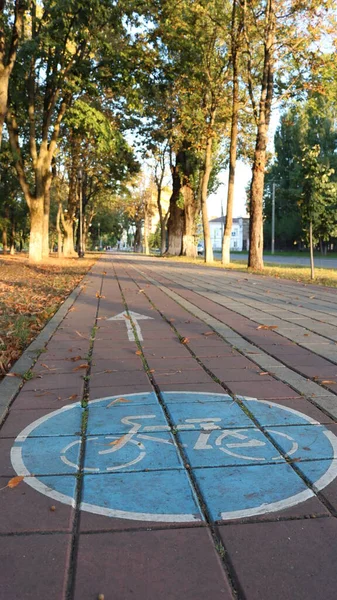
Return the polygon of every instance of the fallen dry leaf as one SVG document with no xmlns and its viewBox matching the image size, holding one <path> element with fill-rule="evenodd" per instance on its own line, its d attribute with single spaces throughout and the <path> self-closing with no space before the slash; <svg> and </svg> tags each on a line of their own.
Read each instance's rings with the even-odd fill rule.
<svg viewBox="0 0 337 600">
<path fill-rule="evenodd" d="M 142 355 L 142 352 L 138 350 L 138 351 L 135 352 L 136 355 Z"/>
<path fill-rule="evenodd" d="M 259 374 L 260 376 L 269 375 L 269 372 L 260 372 Z"/>
<path fill-rule="evenodd" d="M 13 372 L 10 372 L 5 375 L 8 377 L 17 377 L 21 378 L 21 375 Z"/>
<path fill-rule="evenodd" d="M 263 329 L 264 330 L 274 330 L 278 328 L 278 326 L 274 325 L 259 325 L 257 328 L 257 330 Z"/>
<path fill-rule="evenodd" d="M 127 436 L 122 436 L 122 437 L 109 443 L 108 445 L 113 446 L 118 444 Z"/>
<path fill-rule="evenodd" d="M 321 383 L 324 384 L 336 384 L 336 381 L 332 380 L 322 380 Z"/>
<path fill-rule="evenodd" d="M 202 334 L 205 336 L 208 336 L 215 335 L 215 332 L 213 331 L 208 331 Z"/>
<path fill-rule="evenodd" d="M 120 403 L 128 403 L 131 401 L 129 400 L 121 397 L 119 398 L 118 398 L 109 403 L 106 408 L 108 408 L 115 404 Z"/>
<path fill-rule="evenodd" d="M 85 363 L 80 365 L 79 365 L 71 370 L 73 371 L 74 372 L 75 372 L 82 369 L 86 369 L 90 366 L 89 365 Z"/>
<path fill-rule="evenodd" d="M 78 331 L 76 330 L 75 329 L 75 333 L 82 338 L 87 339 L 87 336 L 85 336 Z"/>
<path fill-rule="evenodd" d="M 183 344 L 188 344 L 189 342 L 189 338 L 185 337 L 184 337 L 179 341 Z"/>
<path fill-rule="evenodd" d="M 72 395 L 66 398 L 66 400 L 73 400 L 77 398 L 78 396 L 78 394 L 72 394 Z"/>
<path fill-rule="evenodd" d="M 79 356 L 72 357 L 69 359 L 67 359 L 73 361 L 71 362 L 76 362 L 80 360 L 84 360 L 83 359 L 82 357 L 78 355 Z"/>
<path fill-rule="evenodd" d="M 14 488 L 20 484 L 24 478 L 24 476 L 16 476 L 14 477 L 8 481 L 7 485 L 2 488 L 0 488 L 0 492 L 1 491 L 7 488 Z"/>
</svg>

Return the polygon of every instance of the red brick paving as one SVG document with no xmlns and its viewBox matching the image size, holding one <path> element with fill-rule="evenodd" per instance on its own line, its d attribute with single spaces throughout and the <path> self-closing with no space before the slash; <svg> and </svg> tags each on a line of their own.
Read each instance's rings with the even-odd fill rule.
<svg viewBox="0 0 337 600">
<path fill-rule="evenodd" d="M 88 278 L 90 283 L 82 293 L 36 364 L 33 373 L 44 377 L 27 381 L 14 403 L 1 431 L 0 446 L 0 498 L 1 565 L 0 600 L 32 600 L 38 597 L 50 600 L 88 600 L 104 593 L 105 599 L 188 600 L 279 600 L 287 598 L 297 600 L 335 599 L 337 586 L 336 539 L 337 484 L 334 480 L 315 497 L 283 511 L 251 518 L 250 522 L 220 525 L 212 533 L 206 523 L 174 525 L 111 518 L 77 510 L 41 494 L 22 482 L 12 489 L 5 486 L 14 475 L 9 456 L 14 437 L 35 419 L 82 398 L 85 371 L 73 371 L 78 364 L 86 363 L 98 300 L 96 293 L 99 289 L 102 270 L 107 270 L 100 307 L 89 382 L 89 399 L 93 399 L 154 390 L 149 377 L 144 371 L 136 343 L 127 341 L 125 323 L 109 321 L 105 319 L 126 310 L 109 263 L 107 267 L 97 266 Z M 306 414 L 335 430 L 330 418 L 288 386 L 268 375 L 260 376 L 261 369 L 248 359 L 216 335 L 204 336 L 211 330 L 135 272 L 131 275 L 164 313 L 187 343 L 182 345 L 175 332 L 150 305 L 121 263 L 117 259 L 116 268 L 130 310 L 151 316 L 155 320 L 140 322 L 144 338 L 142 347 L 151 371 L 150 376 L 161 391 L 190 391 L 224 393 L 228 387 L 232 393 L 272 400 Z M 256 324 L 178 285 L 170 284 L 180 294 L 226 323 L 270 354 L 279 357 L 307 375 L 333 378 L 335 369 L 329 362 L 269 331 L 258 331 Z M 193 352 L 207 369 L 223 382 L 223 387 L 197 363 Z M 304 460 L 297 468 L 306 476 L 306 464 Z M 221 548 L 217 537 L 223 540 L 225 554 Z"/>
</svg>

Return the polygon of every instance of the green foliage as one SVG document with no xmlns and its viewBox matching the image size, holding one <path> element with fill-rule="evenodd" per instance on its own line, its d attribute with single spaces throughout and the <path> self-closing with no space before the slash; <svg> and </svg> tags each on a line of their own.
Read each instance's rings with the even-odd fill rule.
<svg viewBox="0 0 337 600">
<path fill-rule="evenodd" d="M 160 249 L 161 245 L 161 239 L 160 224 L 158 224 L 156 228 L 155 232 L 150 234 L 148 239 L 149 247 L 152 250 L 156 250 Z"/>
<path fill-rule="evenodd" d="M 313 225 L 313 233 L 314 243 L 321 239 L 327 242 L 331 236 L 337 236 L 337 182 L 332 180 L 335 171 L 331 168 L 329 168 L 322 162 L 320 145 L 316 145 L 312 147 L 306 146 L 302 147 L 302 168 L 304 177 L 301 196 L 299 203 L 304 230 L 308 237 L 310 221 Z"/>
<path fill-rule="evenodd" d="M 268 169 L 264 196 L 265 240 L 268 247 L 270 242 L 272 182 L 276 182 L 275 223 L 275 240 L 277 248 L 289 248 L 308 240 L 306 234 L 308 227 L 308 215 L 309 207 L 317 223 L 314 233 L 316 241 L 320 238 L 326 240 L 336 235 L 333 215 L 337 206 L 337 194 L 334 198 L 333 184 L 337 181 L 337 135 L 334 103 L 324 96 L 316 93 L 309 95 L 307 101 L 295 104 L 282 115 L 280 124 L 275 135 L 275 160 Z M 327 214 L 324 216 L 323 204 Z"/>
</svg>

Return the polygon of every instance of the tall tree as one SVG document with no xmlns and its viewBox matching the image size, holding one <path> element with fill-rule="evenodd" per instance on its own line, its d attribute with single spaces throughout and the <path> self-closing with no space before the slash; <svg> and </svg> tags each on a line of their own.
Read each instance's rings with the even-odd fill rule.
<svg viewBox="0 0 337 600">
<path fill-rule="evenodd" d="M 319 238 L 328 239 L 330 234 L 337 236 L 337 215 L 336 210 L 337 182 L 332 181 L 332 177 L 334 173 L 334 169 L 329 168 L 320 161 L 320 156 L 321 150 L 319 144 L 312 147 L 305 146 L 302 150 L 303 154 L 302 162 L 304 179 L 300 203 L 303 225 L 309 239 L 311 266 L 311 278 L 314 279 L 313 245 Z"/>
<path fill-rule="evenodd" d="M 83 209 L 83 231 L 86 232 L 96 212 L 95 203 L 100 201 L 103 194 L 117 193 L 120 189 L 139 169 L 132 150 L 127 143 L 123 136 L 117 119 L 112 117 L 109 111 L 103 108 L 104 102 L 84 96 L 76 100 L 69 110 L 65 118 L 62 130 L 62 140 L 60 144 L 62 154 L 59 158 L 67 175 L 68 191 L 66 202 L 61 203 L 60 217 L 64 234 L 64 256 L 75 256 L 74 230 L 76 221 L 79 217 L 78 195 L 79 175 L 81 169 L 81 185 Z"/>
<path fill-rule="evenodd" d="M 227 198 L 226 221 L 223 235 L 222 246 L 222 262 L 225 266 L 230 263 L 230 246 L 233 221 L 233 213 L 236 163 L 237 157 L 238 134 L 239 122 L 240 96 L 240 83 L 239 79 L 240 59 L 240 49 L 242 44 L 243 13 L 241 0 L 233 0 L 232 9 L 231 36 L 231 59 L 232 81 L 232 101 L 231 124 L 230 140 L 228 185 Z"/>
<path fill-rule="evenodd" d="M 329 0 L 322 2 L 318 0 L 279 0 L 266 0 L 261 4 L 258 0 L 250 2 L 244 0 L 244 18 L 245 50 L 247 69 L 246 79 L 256 126 L 256 140 L 253 163 L 249 203 L 250 217 L 250 244 L 248 265 L 255 270 L 263 270 L 263 193 L 267 151 L 268 134 L 273 100 L 296 90 L 304 81 L 312 56 L 312 48 L 322 40 L 325 12 L 329 7 Z M 279 75 L 275 83 L 276 63 Z"/>
<path fill-rule="evenodd" d="M 120 6 L 111 4 L 108 0 L 101 2 L 94 0 L 89 3 L 82 1 L 47 0 L 38 4 L 34 2 L 30 3 L 29 17 L 26 21 L 24 33 L 25 43 L 20 46 L 20 67 L 14 68 L 10 88 L 10 102 L 7 118 L 9 133 L 19 179 L 30 213 L 30 260 L 39 261 L 49 253 L 48 234 L 50 190 L 52 179 L 51 165 L 57 148 L 62 120 L 72 101 L 74 95 L 90 84 L 93 88 L 92 73 L 98 66 L 94 59 L 95 54 L 105 32 L 109 30 L 110 41 L 115 36 L 116 43 L 120 36 L 122 15 Z"/>
</svg>

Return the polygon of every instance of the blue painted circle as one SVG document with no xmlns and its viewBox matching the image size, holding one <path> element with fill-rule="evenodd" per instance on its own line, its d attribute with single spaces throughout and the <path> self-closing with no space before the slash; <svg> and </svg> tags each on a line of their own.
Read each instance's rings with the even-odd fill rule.
<svg viewBox="0 0 337 600">
<path fill-rule="evenodd" d="M 81 509 L 103 515 L 143 521 L 180 522 L 198 521 L 203 519 L 197 495 L 201 495 L 212 521 L 233 519 L 282 510 L 304 501 L 314 495 L 311 487 L 317 491 L 329 484 L 337 476 L 337 438 L 330 430 L 303 413 L 275 403 L 242 397 L 236 402 L 229 396 L 222 394 L 188 392 L 168 392 L 162 394 L 164 410 L 154 393 L 136 394 L 99 399 L 89 403 L 88 409 L 82 409 L 79 402 L 47 414 L 24 429 L 16 439 L 11 452 L 12 463 L 18 475 L 24 475 L 27 483 L 40 492 L 64 503 L 74 504 L 78 485 L 81 486 Z M 80 432 L 84 423 L 86 434 L 84 440 Z M 312 486 L 305 484 L 305 478 Z"/>
</svg>

